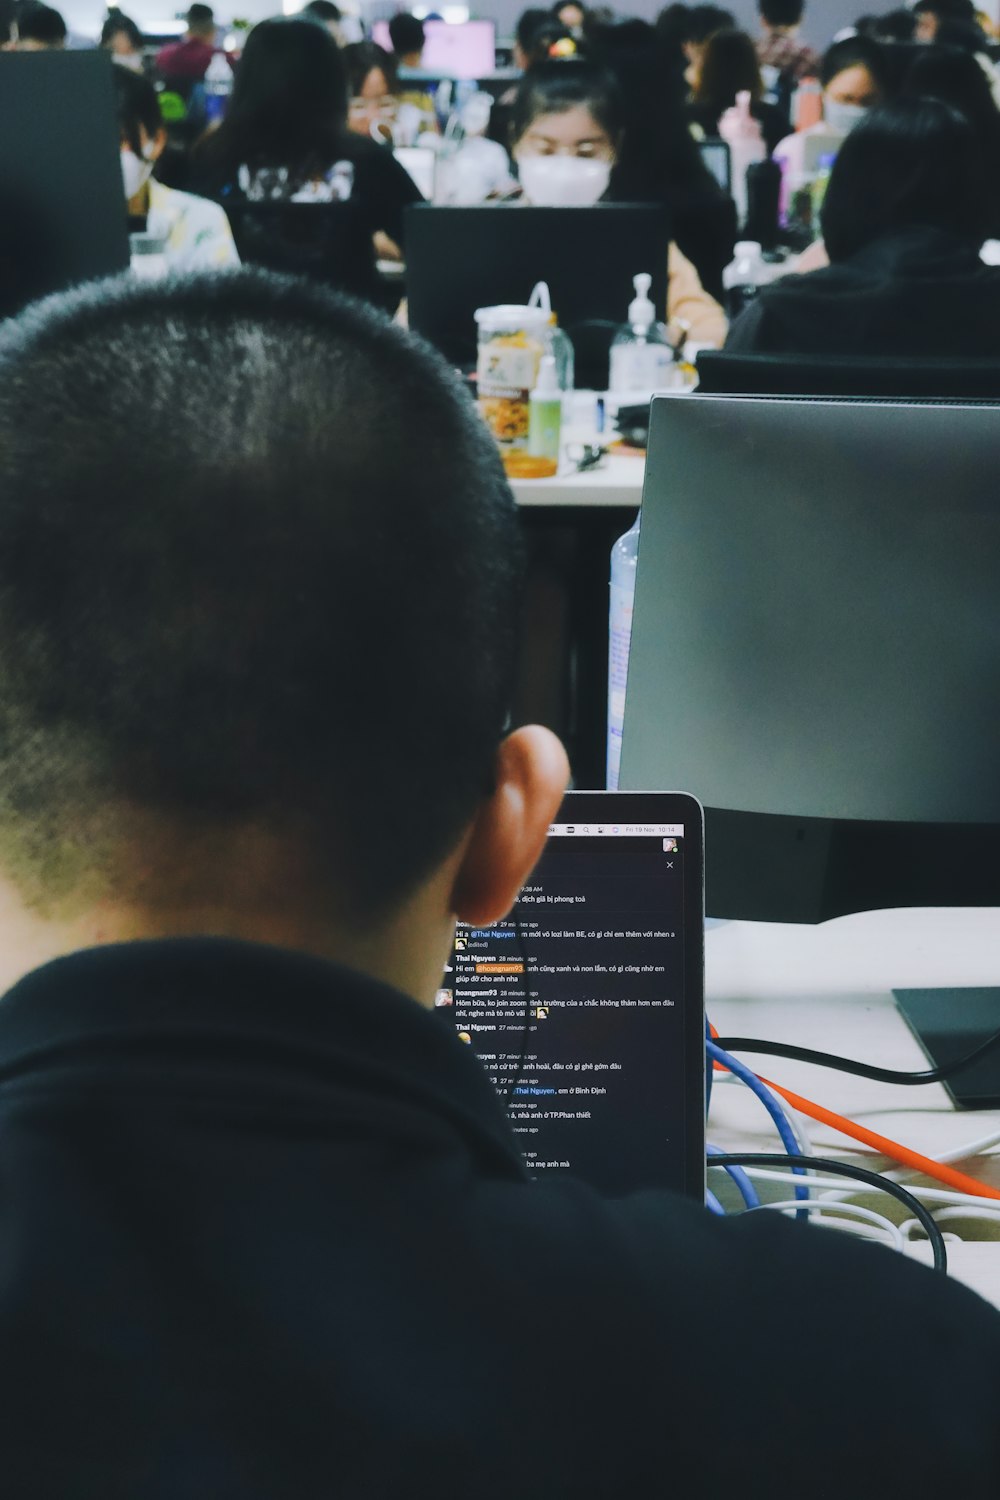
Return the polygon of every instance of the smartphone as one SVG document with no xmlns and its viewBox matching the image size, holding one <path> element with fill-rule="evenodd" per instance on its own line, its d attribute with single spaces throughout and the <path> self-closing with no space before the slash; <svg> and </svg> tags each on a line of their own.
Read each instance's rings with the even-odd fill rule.
<svg viewBox="0 0 1000 1500">
<path fill-rule="evenodd" d="M 568 792 L 549 832 L 541 859 L 507 918 L 488 929 L 460 925 L 438 997 L 441 1017 L 478 1056 L 504 1104 L 530 1176 L 539 1179 L 568 1172 L 611 1196 L 657 1186 L 705 1199 L 705 1082 L 703 809 L 694 797 L 680 792 Z"/>
</svg>

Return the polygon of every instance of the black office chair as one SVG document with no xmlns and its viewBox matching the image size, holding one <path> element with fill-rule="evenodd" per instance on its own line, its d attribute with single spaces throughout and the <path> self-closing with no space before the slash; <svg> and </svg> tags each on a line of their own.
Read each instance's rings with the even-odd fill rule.
<svg viewBox="0 0 1000 1500">
<path fill-rule="evenodd" d="M 1000 402 L 1000 356 L 962 359 L 943 357 L 824 356 L 783 354 L 748 354 L 706 349 L 697 355 L 698 393 L 723 395 L 851 397 L 861 399 L 955 399 Z"/>
<path fill-rule="evenodd" d="M 377 273 L 371 230 L 353 202 L 298 203 L 281 200 L 259 202 L 227 198 L 223 202 L 241 261 L 273 270 L 305 276 L 385 307 L 386 295 Z"/>
</svg>

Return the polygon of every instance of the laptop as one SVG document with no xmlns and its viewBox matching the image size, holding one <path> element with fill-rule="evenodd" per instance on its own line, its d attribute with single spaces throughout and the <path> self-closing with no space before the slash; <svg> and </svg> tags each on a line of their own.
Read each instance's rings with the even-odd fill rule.
<svg viewBox="0 0 1000 1500">
<path fill-rule="evenodd" d="M 611 1197 L 647 1188 L 669 1189 L 704 1201 L 706 1077 L 703 960 L 703 819 L 699 802 L 683 793 L 568 792 L 552 826 L 540 861 L 507 919 L 483 930 L 460 925 L 437 999 L 437 1014 L 476 1052 L 504 1104 L 529 1175 L 541 1181 L 571 1174 Z"/>
<path fill-rule="evenodd" d="M 129 262 L 128 230 L 119 152 L 119 134 L 109 55 L 98 49 L 91 51 L 0 53 L 0 317 L 9 316 L 34 299 L 85 281 L 127 269 Z"/>
<path fill-rule="evenodd" d="M 652 276 L 651 295 L 661 317 L 665 315 L 670 228 L 668 212 L 658 205 L 605 203 L 584 207 L 537 207 L 506 203 L 471 206 L 411 205 L 405 212 L 406 283 L 409 327 L 429 340 L 458 368 L 471 372 L 477 361 L 476 309 L 490 304 L 524 304 L 539 279 L 548 282 L 552 308 L 575 347 L 577 387 L 584 389 L 608 388 L 608 351 L 615 332 L 626 320 L 636 273 L 647 272 Z"/>
</svg>

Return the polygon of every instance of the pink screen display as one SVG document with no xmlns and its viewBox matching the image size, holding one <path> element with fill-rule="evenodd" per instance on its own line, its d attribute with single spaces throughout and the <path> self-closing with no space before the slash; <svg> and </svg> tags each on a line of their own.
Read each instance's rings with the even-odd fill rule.
<svg viewBox="0 0 1000 1500">
<path fill-rule="evenodd" d="M 425 42 L 421 65 L 422 70 L 456 78 L 481 79 L 495 70 L 495 23 L 487 20 L 476 20 L 458 24 L 451 24 L 441 21 L 426 21 L 425 26 Z M 392 51 L 387 22 L 376 22 L 372 31 L 372 39 L 387 50 Z"/>
</svg>

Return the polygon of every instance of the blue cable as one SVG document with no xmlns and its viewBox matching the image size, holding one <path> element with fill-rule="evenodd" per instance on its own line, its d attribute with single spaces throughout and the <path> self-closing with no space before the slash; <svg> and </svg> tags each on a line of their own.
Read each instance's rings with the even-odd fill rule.
<svg viewBox="0 0 1000 1500">
<path fill-rule="evenodd" d="M 713 1060 L 722 1064 L 739 1079 L 760 1099 L 773 1121 L 787 1153 L 794 1156 L 800 1154 L 800 1147 L 783 1108 L 774 1095 L 748 1067 L 709 1040 L 706 1044 L 707 1055 Z M 808 1199 L 808 1188 L 796 1185 L 793 1195 L 798 1199 Z M 791 1168 L 793 1174 L 804 1177 L 808 1175 L 802 1167 Z"/>
<path fill-rule="evenodd" d="M 725 1216 L 725 1211 L 719 1201 L 711 1191 L 706 1189 L 705 1199 L 707 1208 L 714 1214 L 720 1216 Z"/>
<path fill-rule="evenodd" d="M 732 1179 L 739 1191 L 747 1208 L 757 1208 L 761 1206 L 761 1201 L 747 1173 L 740 1167 L 733 1165 L 727 1165 L 722 1168 Z M 709 1157 L 728 1154 L 721 1148 L 708 1144 L 706 1150 Z"/>
</svg>

